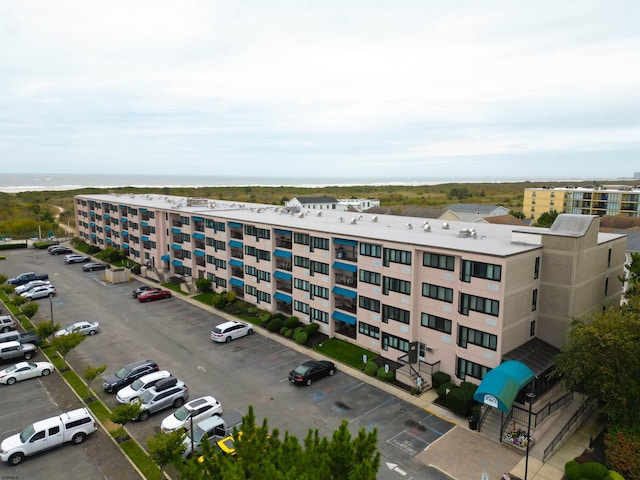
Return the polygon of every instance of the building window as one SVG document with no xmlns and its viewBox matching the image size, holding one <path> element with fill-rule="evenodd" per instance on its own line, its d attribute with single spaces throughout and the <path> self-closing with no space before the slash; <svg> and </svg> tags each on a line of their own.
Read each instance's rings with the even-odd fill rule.
<svg viewBox="0 0 640 480">
<path fill-rule="evenodd" d="M 361 334 L 372 337 L 372 338 L 379 339 L 380 337 L 380 328 L 366 323 L 360 322 L 358 324 L 358 330 Z"/>
<path fill-rule="evenodd" d="M 294 303 L 294 310 L 302 313 L 307 314 L 309 313 L 309 304 L 305 303 L 295 300 Z"/>
<path fill-rule="evenodd" d="M 423 255 L 423 266 L 441 269 L 450 271 L 454 271 L 455 260 L 453 256 L 443 255 L 432 253 L 425 252 Z"/>
<path fill-rule="evenodd" d="M 379 245 L 370 244 L 366 243 L 360 243 L 360 255 L 378 258 L 382 258 L 382 247 Z"/>
<path fill-rule="evenodd" d="M 391 291 L 407 295 L 411 295 L 411 282 L 389 277 L 383 276 L 383 294 L 387 295 Z"/>
<path fill-rule="evenodd" d="M 439 331 L 444 333 L 451 334 L 452 330 L 452 321 L 448 319 L 425 313 L 422 313 L 421 318 L 421 325 L 425 327 Z"/>
<path fill-rule="evenodd" d="M 310 274 L 313 275 L 314 273 L 318 273 L 328 275 L 329 273 L 329 264 L 327 263 L 316 261 L 310 261 Z"/>
<path fill-rule="evenodd" d="M 310 262 L 309 258 L 295 255 L 294 258 L 294 265 L 300 267 L 304 268 L 309 269 L 310 265 Z"/>
<path fill-rule="evenodd" d="M 305 245 L 309 245 L 310 243 L 310 238 L 309 234 L 305 234 L 299 233 L 294 232 L 294 243 L 299 244 Z"/>
<path fill-rule="evenodd" d="M 385 351 L 390 347 L 404 352 L 409 352 L 409 342 L 406 340 L 384 332 L 382 334 L 382 346 Z"/>
<path fill-rule="evenodd" d="M 309 282 L 298 278 L 294 278 L 294 288 L 309 292 L 308 291 L 310 290 L 310 286 Z"/>
<path fill-rule="evenodd" d="M 467 348 L 467 344 L 471 344 L 483 347 L 489 349 L 496 351 L 497 347 L 497 337 L 498 336 L 491 334 L 463 326 L 458 326 L 458 345 L 463 348 Z"/>
<path fill-rule="evenodd" d="M 470 282 L 471 278 L 473 277 L 497 281 L 501 281 L 501 266 L 497 265 L 471 261 L 467 260 L 462 260 L 462 265 L 460 279 L 465 282 Z"/>
<path fill-rule="evenodd" d="M 383 262 L 384 266 L 389 266 L 390 263 L 396 263 L 408 265 L 411 265 L 411 252 L 402 250 L 384 248 L 383 251 L 384 257 Z"/>
<path fill-rule="evenodd" d="M 464 381 L 467 375 L 477 379 L 482 380 L 486 374 L 490 369 L 487 367 L 464 359 L 460 357 L 457 357 L 456 368 L 456 377 Z"/>
<path fill-rule="evenodd" d="M 534 289 L 532 293 L 532 311 L 536 311 L 537 310 L 537 306 L 538 290 L 536 289 Z"/>
<path fill-rule="evenodd" d="M 327 288 L 312 284 L 310 284 L 310 293 L 312 297 L 321 297 L 319 298 L 329 299 L 329 289 Z"/>
<path fill-rule="evenodd" d="M 422 296 L 435 299 L 449 303 L 453 303 L 453 290 L 449 288 L 431 284 L 423 283 L 422 286 Z"/>
<path fill-rule="evenodd" d="M 605 280 L 605 284 L 604 293 L 605 296 L 608 296 L 608 288 L 609 280 L 608 276 Z"/>
<path fill-rule="evenodd" d="M 186 216 L 181 216 L 180 219 L 180 223 L 183 225 L 189 225 L 190 223 L 190 218 Z"/>
<path fill-rule="evenodd" d="M 534 279 L 538 279 L 539 277 L 540 261 L 540 257 L 536 257 L 535 259 L 534 270 Z"/>
<path fill-rule="evenodd" d="M 607 268 L 610 268 L 611 266 L 612 249 L 610 247 L 608 251 Z"/>
<path fill-rule="evenodd" d="M 378 273 L 372 272 L 365 270 L 360 269 L 359 274 L 359 278 L 362 282 L 371 284 L 379 286 L 381 285 L 381 275 Z"/>
<path fill-rule="evenodd" d="M 530 322 L 530 337 L 536 336 L 535 335 L 536 325 L 536 321 L 535 320 Z"/>
<path fill-rule="evenodd" d="M 460 297 L 459 313 L 463 315 L 469 315 L 469 311 L 473 311 L 488 314 L 494 316 L 499 316 L 499 301 L 462 293 L 461 292 Z"/>
<path fill-rule="evenodd" d="M 364 309 L 372 311 L 378 313 L 380 313 L 381 304 L 379 300 L 373 299 L 363 296 L 359 296 L 359 306 Z"/>
<path fill-rule="evenodd" d="M 330 243 L 329 239 L 317 237 L 312 237 L 311 245 L 313 249 L 329 250 Z"/>
<path fill-rule="evenodd" d="M 397 321 L 401 323 L 408 324 L 410 323 L 410 312 L 399 308 L 382 304 L 382 321 L 387 324 L 390 319 Z"/>
<path fill-rule="evenodd" d="M 314 308 L 310 308 L 310 317 L 311 321 L 318 321 L 324 323 L 328 323 L 329 319 L 329 317 L 328 313 Z"/>
</svg>

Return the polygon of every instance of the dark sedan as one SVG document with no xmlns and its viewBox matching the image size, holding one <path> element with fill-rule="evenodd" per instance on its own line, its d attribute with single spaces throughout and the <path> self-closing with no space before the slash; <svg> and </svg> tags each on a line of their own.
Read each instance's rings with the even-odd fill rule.
<svg viewBox="0 0 640 480">
<path fill-rule="evenodd" d="M 333 376 L 337 369 L 333 362 L 323 360 L 319 361 L 311 360 L 300 365 L 289 373 L 289 381 L 294 384 L 304 384 L 308 386 L 312 384 L 313 381 L 326 376 Z"/>
<path fill-rule="evenodd" d="M 111 267 L 110 264 L 101 263 L 95 262 L 89 262 L 91 263 L 87 263 L 82 267 L 84 272 L 98 270 L 103 270 L 107 269 Z"/>
<path fill-rule="evenodd" d="M 153 290 L 148 290 L 141 293 L 137 297 L 140 302 L 147 302 L 161 299 L 170 298 L 172 295 L 171 291 L 167 290 L 155 289 L 151 289 Z"/>
<path fill-rule="evenodd" d="M 61 246 L 57 246 L 49 250 L 49 254 L 54 255 L 67 254 L 71 254 L 74 252 L 69 248 Z"/>
<path fill-rule="evenodd" d="M 132 291 L 132 295 L 135 299 L 136 298 L 142 293 L 153 290 L 160 290 L 159 288 L 153 287 L 146 285 L 144 285 L 139 287 Z"/>
</svg>

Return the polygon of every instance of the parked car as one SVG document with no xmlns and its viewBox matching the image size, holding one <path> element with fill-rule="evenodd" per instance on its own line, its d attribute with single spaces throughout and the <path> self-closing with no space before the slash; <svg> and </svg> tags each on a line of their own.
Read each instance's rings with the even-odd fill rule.
<svg viewBox="0 0 640 480">
<path fill-rule="evenodd" d="M 140 302 L 147 302 L 162 299 L 169 298 L 173 295 L 170 290 L 158 289 L 148 290 L 141 293 L 137 297 Z"/>
<path fill-rule="evenodd" d="M 34 280 L 25 284 L 18 286 L 14 289 L 14 293 L 17 294 L 21 294 L 36 287 L 40 286 L 51 285 L 51 282 L 48 280 Z"/>
<path fill-rule="evenodd" d="M 64 263 L 68 264 L 75 263 L 82 263 L 87 262 L 91 259 L 89 258 L 91 257 L 77 254 L 68 254 L 70 255 L 65 255 L 64 262 Z"/>
<path fill-rule="evenodd" d="M 202 450 L 203 439 L 206 437 L 211 444 L 221 439 L 233 434 L 234 428 L 239 428 L 242 424 L 242 415 L 237 412 L 232 412 L 224 417 L 216 415 L 212 416 L 194 424 L 193 429 L 189 428 L 183 440 L 184 451 L 182 457 L 187 458 Z"/>
<path fill-rule="evenodd" d="M 80 333 L 84 335 L 94 335 L 100 331 L 100 326 L 99 322 L 81 321 L 72 324 L 62 329 L 55 332 L 55 337 L 58 337 L 72 333 Z"/>
<path fill-rule="evenodd" d="M 7 284 L 12 285 L 15 287 L 20 286 L 35 280 L 49 280 L 49 275 L 45 273 L 39 274 L 32 272 L 26 272 L 14 277 L 7 280 Z"/>
<path fill-rule="evenodd" d="M 13 330 L 15 330 L 16 326 L 16 323 L 12 316 L 7 315 L 3 315 L 1 316 L 0 317 L 0 332 L 4 333 Z"/>
<path fill-rule="evenodd" d="M 116 373 L 109 376 L 103 381 L 103 389 L 110 393 L 117 393 L 119 390 L 132 383 L 137 379 L 151 372 L 160 370 L 157 363 L 152 360 L 143 360 L 130 363 L 119 369 Z"/>
<path fill-rule="evenodd" d="M 116 396 L 117 401 L 121 403 L 128 403 L 137 398 L 145 391 L 149 389 L 162 379 L 167 378 L 171 376 L 170 372 L 166 370 L 154 372 L 145 375 L 137 379 L 130 385 L 125 387 L 118 392 Z"/>
<path fill-rule="evenodd" d="M 47 251 L 48 253 L 52 251 L 51 250 L 55 249 L 55 248 L 59 247 L 59 245 L 57 242 L 56 244 L 50 245 L 47 247 Z"/>
<path fill-rule="evenodd" d="M 170 377 L 159 382 L 153 387 L 145 392 L 136 400 L 140 402 L 141 412 L 136 419 L 140 421 L 146 421 L 150 415 L 159 411 L 170 407 L 179 408 L 189 399 L 189 391 L 187 387 L 182 381 L 178 380 L 173 377 Z"/>
<path fill-rule="evenodd" d="M 133 290 L 132 295 L 136 299 L 141 293 L 152 290 L 160 290 L 159 288 L 153 287 L 147 285 L 143 285 Z"/>
<path fill-rule="evenodd" d="M 223 411 L 222 405 L 212 395 L 198 398 L 186 403 L 164 419 L 161 424 L 161 430 L 165 433 L 171 432 L 183 428 L 189 428 L 192 422 L 194 425 L 199 422 L 214 415 L 222 415 Z"/>
<path fill-rule="evenodd" d="M 103 270 L 111 268 L 110 264 L 95 262 L 90 262 L 83 265 L 82 268 L 85 272 L 97 270 Z"/>
<path fill-rule="evenodd" d="M 301 364 L 289 373 L 289 379 L 292 384 L 300 384 L 311 385 L 313 381 L 326 376 L 333 376 L 337 368 L 333 362 L 323 360 L 319 361 L 311 360 Z"/>
<path fill-rule="evenodd" d="M 72 254 L 73 252 L 70 248 L 61 246 L 57 246 L 47 251 L 49 254 L 53 255 L 68 254 Z"/>
<path fill-rule="evenodd" d="M 21 344 L 15 341 L 6 342 L 0 343 L 0 361 L 5 361 L 17 358 L 21 358 L 25 360 L 30 360 L 37 352 L 37 347 L 32 344 Z"/>
<path fill-rule="evenodd" d="M 27 362 L 21 362 L 0 371 L 0 383 L 8 385 L 14 384 L 15 382 L 42 376 L 47 376 L 54 371 L 54 366 L 48 362 L 37 362 L 33 363 Z"/>
<path fill-rule="evenodd" d="M 211 332 L 210 339 L 215 342 L 229 342 L 233 339 L 252 334 L 254 333 L 253 326 L 245 322 L 229 321 L 216 326 Z"/>
<path fill-rule="evenodd" d="M 3 333 L 0 333 L 0 343 L 12 341 L 17 341 L 22 344 L 29 343 L 36 345 L 42 344 L 42 340 L 35 331 L 29 331 L 24 333 L 14 330 Z"/>
<path fill-rule="evenodd" d="M 51 285 L 42 285 L 44 286 L 39 286 L 32 289 L 21 294 L 22 297 L 26 298 L 30 301 L 35 299 L 48 297 L 52 297 L 56 295 L 56 289 Z"/>
</svg>

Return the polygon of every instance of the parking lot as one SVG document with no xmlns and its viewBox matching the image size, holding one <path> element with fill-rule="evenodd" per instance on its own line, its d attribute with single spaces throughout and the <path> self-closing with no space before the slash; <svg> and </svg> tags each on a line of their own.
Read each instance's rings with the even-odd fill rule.
<svg viewBox="0 0 640 480">
<path fill-rule="evenodd" d="M 40 300 L 41 309 L 35 321 L 51 321 L 51 310 L 55 321 L 63 326 L 82 320 L 100 321 L 102 332 L 85 340 L 67 357 L 72 366 L 82 373 L 87 365 L 107 365 L 106 374 L 113 373 L 127 362 L 149 358 L 187 384 L 191 399 L 211 394 L 221 402 L 225 410 L 246 413 L 248 405 L 253 405 L 258 419 L 267 418 L 270 426 L 297 436 L 302 441 L 310 428 L 318 429 L 321 435 L 330 436 L 344 418 L 348 420 L 354 434 L 359 428 L 378 429 L 379 447 L 382 457 L 379 479 L 414 478 L 439 479 L 446 477 L 415 459 L 415 455 L 454 425 L 412 404 L 407 403 L 367 382 L 363 382 L 340 369 L 334 377 L 322 379 L 309 387 L 295 387 L 288 382 L 287 373 L 308 356 L 258 333 L 226 344 L 213 344 L 208 336 L 212 327 L 226 320 L 213 311 L 185 301 L 177 293 L 173 298 L 140 304 L 130 293 L 140 282 L 112 285 L 102 282 L 102 272 L 83 273 L 81 264 L 65 265 L 62 258 L 48 255 L 45 251 L 28 250 L 14 252 L 1 265 L 3 274 L 12 275 L 26 271 L 47 272 L 59 293 L 51 300 Z M 135 438 L 145 447 L 147 438 L 157 431 L 162 420 L 172 409 L 154 415 L 146 422 L 131 422 L 127 427 Z M 92 386 L 110 407 L 116 406 L 115 396 L 102 391 L 100 379 Z M 24 464 L 37 463 L 48 468 L 55 455 L 45 454 Z M 36 420 L 49 414 L 34 405 L 28 409 Z M 11 421 L 20 415 L 9 408 Z M 38 380 L 12 386 L 18 389 Z"/>
</svg>

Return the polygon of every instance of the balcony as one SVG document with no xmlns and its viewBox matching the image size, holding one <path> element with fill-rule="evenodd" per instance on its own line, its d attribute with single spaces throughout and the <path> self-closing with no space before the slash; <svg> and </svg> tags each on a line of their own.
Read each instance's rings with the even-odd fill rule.
<svg viewBox="0 0 640 480">
<path fill-rule="evenodd" d="M 356 288 L 357 286 L 357 278 L 355 274 L 353 275 L 348 275 L 337 273 L 336 273 L 334 277 L 334 280 L 336 284 L 344 285 L 349 287 Z"/>
<path fill-rule="evenodd" d="M 348 323 L 339 321 L 335 321 L 335 333 L 354 339 L 356 338 L 356 329 L 355 325 L 352 325 Z"/>
<path fill-rule="evenodd" d="M 276 301 L 276 309 L 277 311 L 287 315 L 292 315 L 292 304 L 289 302 L 280 301 Z"/>
<path fill-rule="evenodd" d="M 290 261 L 282 260 L 277 260 L 276 263 L 276 268 L 282 270 L 288 271 L 292 271 L 292 264 Z"/>
<path fill-rule="evenodd" d="M 355 300 L 348 299 L 340 296 L 335 296 L 335 308 L 352 313 L 357 313 L 357 304 Z"/>
<path fill-rule="evenodd" d="M 357 262 L 357 253 L 355 247 L 348 247 L 346 248 L 341 246 L 335 250 L 335 258 L 339 260 L 344 261 Z"/>
<path fill-rule="evenodd" d="M 230 255 L 232 258 L 243 259 L 243 252 L 241 249 L 232 247 L 230 250 Z"/>
<path fill-rule="evenodd" d="M 232 267 L 231 270 L 231 275 L 238 278 L 244 278 L 244 272 L 243 268 L 239 267 Z"/>
<path fill-rule="evenodd" d="M 236 297 L 239 298 L 244 298 L 244 290 L 242 287 L 236 286 L 232 286 L 231 290 L 236 293 Z"/>
<path fill-rule="evenodd" d="M 183 240 L 182 235 L 173 235 L 172 238 L 172 243 L 181 244 L 183 244 Z"/>
<path fill-rule="evenodd" d="M 206 248 L 205 244 L 203 241 L 197 240 L 194 245 L 195 249 L 201 250 L 205 250 Z"/>
<path fill-rule="evenodd" d="M 183 225 L 182 224 L 180 220 L 173 220 L 171 224 L 172 226 L 173 227 L 178 228 L 182 228 Z"/>
<path fill-rule="evenodd" d="M 276 283 L 276 289 L 284 292 L 291 293 L 292 289 L 291 282 L 277 280 Z"/>
<path fill-rule="evenodd" d="M 278 248 L 282 248 L 291 249 L 292 247 L 292 242 L 291 238 L 276 237 L 276 247 Z"/>
<path fill-rule="evenodd" d="M 194 221 L 193 223 L 194 227 L 194 231 L 199 232 L 204 232 L 204 222 L 198 221 Z"/>
</svg>

